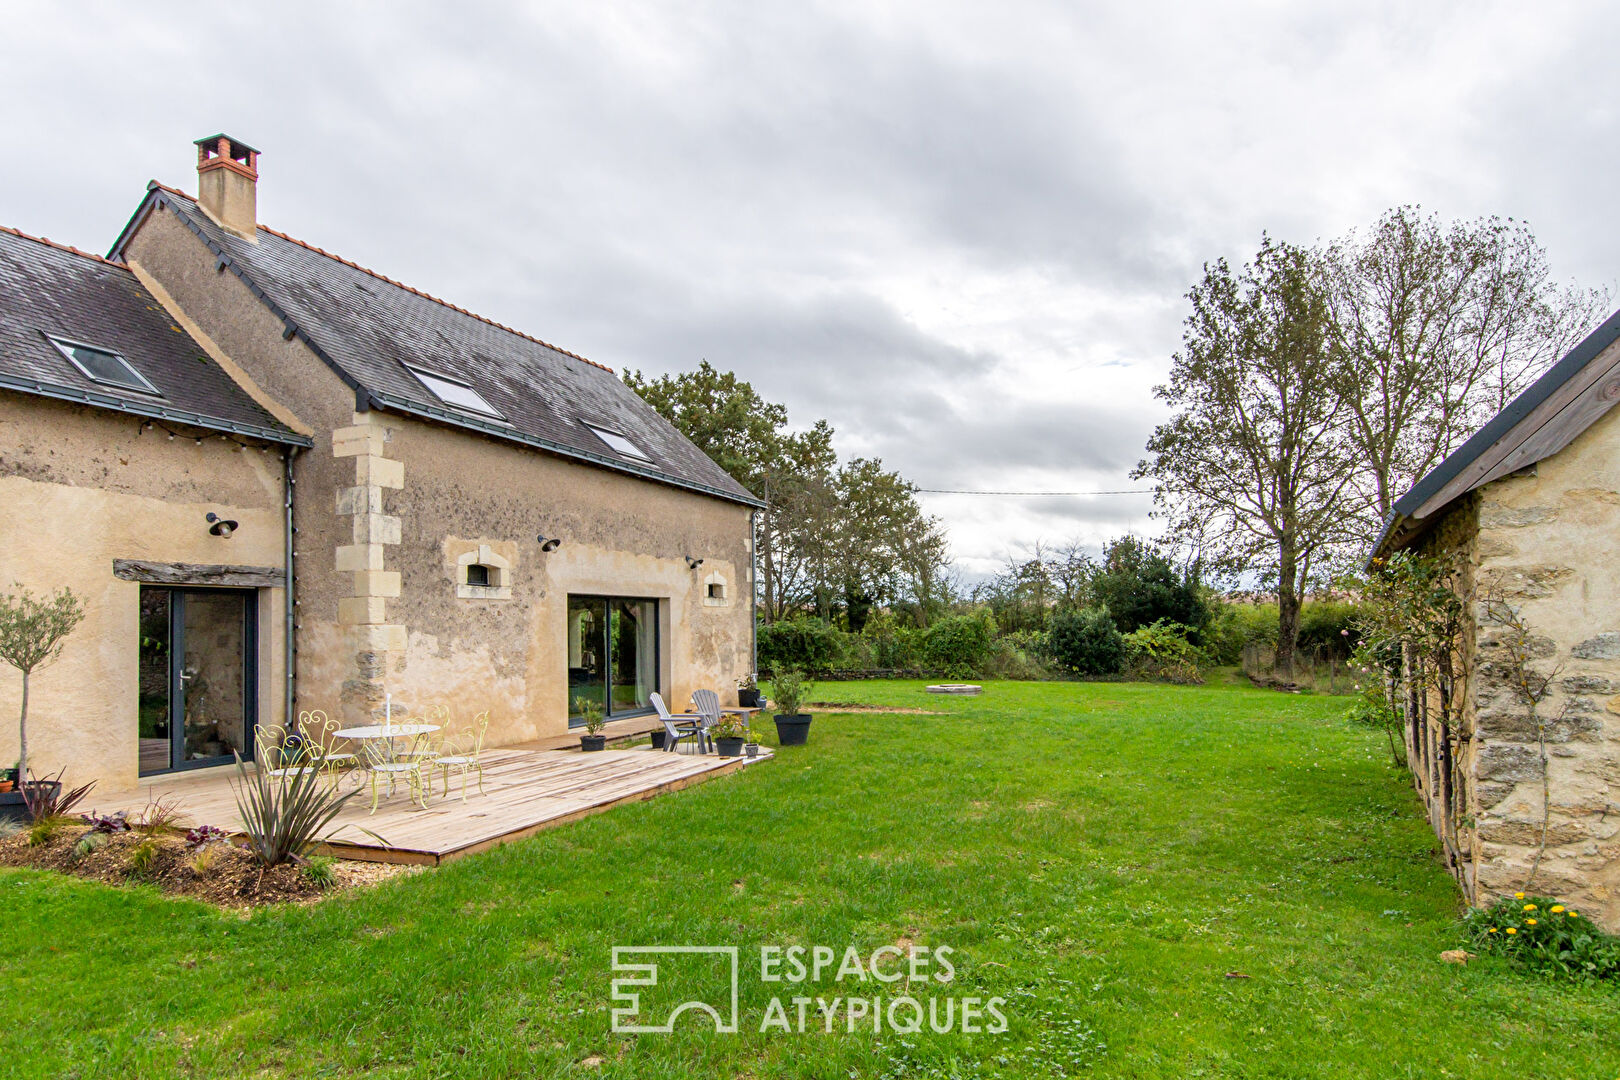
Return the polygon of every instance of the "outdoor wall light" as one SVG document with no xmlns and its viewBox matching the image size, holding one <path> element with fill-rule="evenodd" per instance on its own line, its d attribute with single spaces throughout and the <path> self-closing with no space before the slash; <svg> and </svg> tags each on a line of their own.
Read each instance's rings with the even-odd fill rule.
<svg viewBox="0 0 1620 1080">
<path fill-rule="evenodd" d="M 690 556 L 686 556 L 686 561 L 690 570 L 695 570 L 703 564 L 704 560 L 703 558 L 694 558 Z"/>
<path fill-rule="evenodd" d="M 209 512 L 206 516 L 206 520 L 211 524 L 209 531 L 211 535 L 228 539 L 239 526 L 237 521 L 222 518 L 213 512 Z"/>
<path fill-rule="evenodd" d="M 543 534 L 537 535 L 536 539 L 540 546 L 540 550 L 544 553 L 548 553 L 556 550 L 563 541 L 559 538 L 547 538 Z"/>
</svg>

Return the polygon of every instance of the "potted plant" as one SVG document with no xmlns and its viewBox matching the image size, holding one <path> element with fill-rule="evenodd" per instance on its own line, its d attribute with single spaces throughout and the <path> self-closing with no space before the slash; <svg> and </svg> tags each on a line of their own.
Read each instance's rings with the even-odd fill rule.
<svg viewBox="0 0 1620 1080">
<path fill-rule="evenodd" d="M 773 681 L 773 693 L 780 711 L 774 717 L 780 746 L 804 745 L 807 741 L 808 733 L 812 718 L 810 714 L 800 713 L 800 709 L 811 685 L 798 670 L 788 670 L 777 674 Z"/>
<path fill-rule="evenodd" d="M 741 754 L 746 732 L 741 719 L 734 715 L 726 714 L 710 728 L 710 734 L 716 745 L 720 757 L 736 757 Z"/>
<path fill-rule="evenodd" d="M 605 748 L 606 737 L 601 733 L 605 723 L 604 707 L 601 702 L 588 698 L 580 697 L 575 702 L 576 711 L 582 717 L 585 733 L 581 737 L 581 751 L 601 751 Z"/>
<path fill-rule="evenodd" d="M 745 708 L 762 708 L 763 704 L 754 673 L 750 673 L 738 680 L 737 685 L 739 706 Z"/>
<path fill-rule="evenodd" d="M 754 758 L 758 756 L 759 746 L 758 735 L 754 732 L 750 726 L 746 730 L 744 746 L 744 752 L 748 758 Z"/>
<path fill-rule="evenodd" d="M 28 816 L 28 792 L 35 783 L 45 784 L 51 781 L 28 781 L 28 726 L 29 682 L 32 672 L 59 659 L 65 639 L 84 617 L 83 608 L 71 589 L 64 588 L 45 599 L 37 599 L 24 588 L 16 593 L 0 594 L 0 660 L 17 669 L 22 675 L 19 726 L 19 757 L 15 767 L 14 790 L 0 792 L 0 819 L 22 820 Z"/>
</svg>

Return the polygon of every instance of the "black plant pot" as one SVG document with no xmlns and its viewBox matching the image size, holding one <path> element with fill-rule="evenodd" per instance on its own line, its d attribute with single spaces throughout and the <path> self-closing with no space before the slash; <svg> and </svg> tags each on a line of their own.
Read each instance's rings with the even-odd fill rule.
<svg viewBox="0 0 1620 1080">
<path fill-rule="evenodd" d="M 651 743 L 651 747 L 655 750 L 662 750 L 666 747 L 667 731 L 663 730 L 656 730 L 650 733 Z"/>
<path fill-rule="evenodd" d="M 747 758 L 754 758 L 758 756 L 759 747 L 757 743 L 749 743 L 745 745 L 745 753 Z"/>
<path fill-rule="evenodd" d="M 739 707 L 748 708 L 757 708 L 762 707 L 762 701 L 759 689 L 739 689 L 738 693 Z"/>
<path fill-rule="evenodd" d="M 606 736 L 602 734 L 586 734 L 581 736 L 581 750 L 588 752 L 601 751 L 605 748 Z"/>
<path fill-rule="evenodd" d="M 0 793 L 0 821 L 26 822 L 28 818 L 26 803 L 22 792 L 14 790 L 7 792 Z"/>
<path fill-rule="evenodd" d="M 717 747 L 719 756 L 723 758 L 740 756 L 744 742 L 743 738 L 718 738 L 714 740 Z"/>
<path fill-rule="evenodd" d="M 780 746 L 806 745 L 812 717 L 810 714 L 788 715 L 778 714 L 774 717 Z"/>
</svg>

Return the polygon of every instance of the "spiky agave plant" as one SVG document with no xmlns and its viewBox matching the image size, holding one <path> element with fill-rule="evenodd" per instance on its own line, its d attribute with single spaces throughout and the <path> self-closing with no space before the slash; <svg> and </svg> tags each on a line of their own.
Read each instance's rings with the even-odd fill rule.
<svg viewBox="0 0 1620 1080">
<path fill-rule="evenodd" d="M 319 770 L 312 768 L 293 768 L 273 777 L 264 769 L 248 770 L 240 755 L 235 756 L 240 782 L 234 791 L 246 839 L 243 845 L 260 865 L 270 867 L 286 862 L 301 862 L 323 837 L 323 832 L 347 802 L 357 794 L 359 789 L 341 793 L 325 784 Z"/>
</svg>

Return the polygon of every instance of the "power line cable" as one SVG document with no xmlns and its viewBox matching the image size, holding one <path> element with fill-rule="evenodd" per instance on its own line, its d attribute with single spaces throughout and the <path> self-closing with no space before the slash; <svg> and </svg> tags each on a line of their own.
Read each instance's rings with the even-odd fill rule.
<svg viewBox="0 0 1620 1080">
<path fill-rule="evenodd" d="M 949 489 L 930 489 L 916 488 L 918 493 L 982 496 L 1041 497 L 1059 497 L 1133 495 L 1153 494 L 1153 489 L 1132 489 L 1085 491 L 1012 491 Z"/>
</svg>

